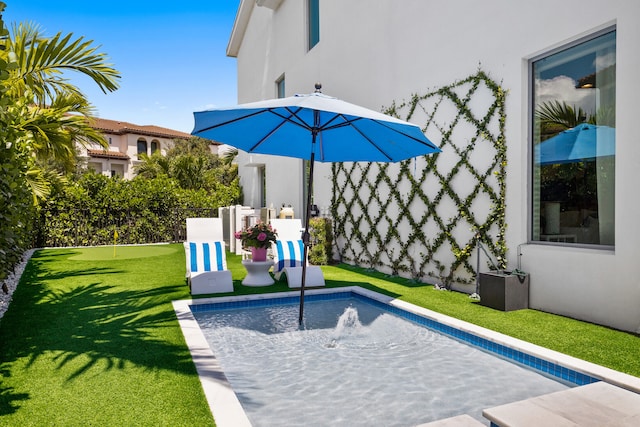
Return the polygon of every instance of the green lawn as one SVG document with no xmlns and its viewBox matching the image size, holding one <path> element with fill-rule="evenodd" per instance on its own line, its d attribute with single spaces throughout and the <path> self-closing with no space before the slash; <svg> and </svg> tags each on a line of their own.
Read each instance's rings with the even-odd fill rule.
<svg viewBox="0 0 640 427">
<path fill-rule="evenodd" d="M 184 252 L 181 244 L 115 248 L 107 247 L 80 249 L 49 249 L 36 252 L 27 267 L 9 309 L 0 322 L 0 425 L 31 426 L 55 425 L 74 426 L 106 426 L 125 425 L 148 426 L 210 426 L 214 424 L 171 304 L 172 300 L 190 298 L 184 279 Z M 357 285 L 391 295 L 424 307 L 636 376 L 640 376 L 640 337 L 635 335 L 532 310 L 523 310 L 506 313 L 483 307 L 461 293 L 436 291 L 430 286 L 342 265 L 323 268 L 328 287 Z M 236 294 L 288 291 L 284 283 L 265 288 L 249 288 L 239 284 L 245 273 L 237 256 L 229 255 L 228 262 L 235 281 Z"/>
</svg>

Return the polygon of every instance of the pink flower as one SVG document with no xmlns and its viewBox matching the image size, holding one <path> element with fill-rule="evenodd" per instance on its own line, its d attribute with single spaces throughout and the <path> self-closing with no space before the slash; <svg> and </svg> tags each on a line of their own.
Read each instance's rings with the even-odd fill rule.
<svg viewBox="0 0 640 427">
<path fill-rule="evenodd" d="M 235 238 L 237 239 L 241 239 L 242 237 L 242 232 L 238 231 L 234 233 Z"/>
<path fill-rule="evenodd" d="M 257 235 L 257 240 L 261 241 L 262 242 L 266 240 L 267 238 L 267 237 L 266 233 L 262 232 Z"/>
</svg>

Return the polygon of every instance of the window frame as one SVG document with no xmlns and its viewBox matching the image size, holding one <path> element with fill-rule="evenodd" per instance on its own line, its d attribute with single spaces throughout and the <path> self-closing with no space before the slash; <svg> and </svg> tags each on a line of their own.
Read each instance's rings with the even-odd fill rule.
<svg viewBox="0 0 640 427">
<path fill-rule="evenodd" d="M 579 243 L 552 241 L 534 240 L 534 210 L 535 206 L 534 193 L 535 190 L 534 185 L 535 162 L 534 151 L 535 98 L 534 63 L 541 60 L 598 38 L 612 32 L 616 32 L 616 53 L 617 51 L 617 25 L 613 24 L 609 24 L 599 29 L 577 37 L 574 39 L 557 45 L 527 58 L 527 71 L 526 75 L 527 81 L 527 153 L 527 244 L 555 246 L 614 251 L 616 245 L 606 245 L 591 243 Z M 617 62 L 617 52 L 616 54 L 616 64 Z"/>
</svg>

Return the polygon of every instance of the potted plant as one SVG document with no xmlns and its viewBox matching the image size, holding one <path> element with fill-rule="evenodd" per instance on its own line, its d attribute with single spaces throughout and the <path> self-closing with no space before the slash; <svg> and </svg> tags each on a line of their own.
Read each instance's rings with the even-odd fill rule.
<svg viewBox="0 0 640 427">
<path fill-rule="evenodd" d="M 247 248 L 252 252 L 252 261 L 265 261 L 267 249 L 277 238 L 277 232 L 271 225 L 260 221 L 255 225 L 235 233 L 235 238 L 241 240 L 243 248 Z"/>
</svg>

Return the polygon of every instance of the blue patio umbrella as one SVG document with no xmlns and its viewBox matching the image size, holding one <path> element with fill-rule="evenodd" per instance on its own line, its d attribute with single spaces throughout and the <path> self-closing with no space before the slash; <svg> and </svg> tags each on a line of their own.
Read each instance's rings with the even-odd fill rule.
<svg viewBox="0 0 640 427">
<path fill-rule="evenodd" d="M 194 113 L 195 123 L 192 134 L 230 145 L 249 153 L 267 154 L 306 159 L 310 161 L 310 176 L 308 186 L 304 236 L 304 260 L 307 259 L 309 236 L 308 232 L 313 184 L 313 171 L 314 161 L 329 162 L 365 161 L 372 162 L 395 162 L 418 156 L 440 152 L 439 148 L 427 138 L 417 125 L 325 95 L 320 92 L 321 85 L 317 84 L 315 93 L 243 104 L 227 109 L 215 109 Z M 304 295 L 307 263 L 303 263 L 299 323 L 303 321 Z"/>
<path fill-rule="evenodd" d="M 611 156 L 615 154 L 615 128 L 604 126 L 599 126 L 585 123 L 561 132 L 557 135 L 542 142 L 535 147 L 535 158 L 538 164 L 542 165 L 570 163 L 593 160 L 598 157 Z"/>
</svg>

